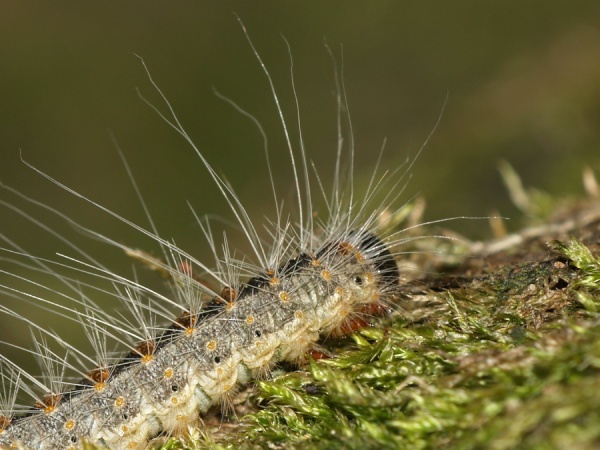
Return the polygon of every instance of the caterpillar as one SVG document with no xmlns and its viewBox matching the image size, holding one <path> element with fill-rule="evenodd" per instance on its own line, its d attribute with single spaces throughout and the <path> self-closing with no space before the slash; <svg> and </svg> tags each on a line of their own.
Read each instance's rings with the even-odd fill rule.
<svg viewBox="0 0 600 450">
<path fill-rule="evenodd" d="M 80 232 L 118 248 L 169 279 L 169 295 L 148 287 L 132 276 L 119 275 L 42 223 L 41 228 L 62 240 L 74 257 L 65 252 L 56 261 L 34 257 L 4 237 L 3 261 L 20 264 L 33 273 L 26 279 L 7 268 L 0 271 L 26 287 L 0 286 L 3 296 L 26 302 L 82 325 L 96 354 L 91 356 L 50 329 L 3 305 L 0 312 L 29 325 L 34 335 L 35 348 L 25 351 L 35 355 L 42 365 L 42 376 L 36 377 L 2 354 L 0 358 L 3 390 L 0 408 L 0 448 L 81 450 L 87 442 L 114 450 L 143 449 L 158 435 L 182 436 L 214 405 L 226 405 L 239 388 L 252 380 L 268 377 L 275 365 L 282 362 L 299 363 L 309 351 L 318 351 L 321 338 L 343 335 L 368 324 L 373 317 L 386 312 L 394 302 L 400 276 L 396 259 L 404 239 L 381 218 L 392 211 L 403 191 L 404 179 L 410 169 L 384 171 L 377 164 L 369 184 L 362 196 L 354 190 L 352 128 L 349 113 L 345 113 L 345 91 L 336 74 L 339 119 L 346 118 L 351 140 L 346 144 L 339 125 L 335 172 L 326 179 L 310 166 L 301 136 L 298 146 L 292 144 L 288 123 L 269 73 L 242 24 L 249 45 L 265 75 L 279 115 L 294 176 L 295 214 L 286 214 L 270 173 L 275 213 L 261 231 L 227 181 L 219 175 L 186 132 L 169 102 L 146 69 L 150 81 L 164 102 L 166 112 L 149 102 L 150 107 L 191 146 L 233 213 L 250 246 L 252 255 L 241 257 L 229 247 L 226 236 L 220 246 L 207 219 L 194 216 L 213 254 L 213 264 L 204 263 L 160 236 L 148 213 L 150 228 L 141 227 L 74 191 L 25 161 L 26 165 L 57 185 L 155 241 L 162 251 L 159 258 L 100 234 L 53 210 L 54 214 Z M 52 279 L 59 287 L 47 286 L 32 277 L 36 273 Z M 227 102 L 262 128 L 251 115 L 225 97 Z M 120 303 L 121 312 L 107 311 L 103 303 Z M 315 214 L 315 197 L 319 196 L 326 209 Z M 36 201 L 3 187 L 34 205 Z M 24 396 L 31 400 L 30 405 L 19 403 Z M 112 348 L 117 343 L 122 351 L 116 355 Z M 173 320 L 173 311 L 183 311 Z M 19 213 L 19 209 L 2 202 Z"/>
</svg>

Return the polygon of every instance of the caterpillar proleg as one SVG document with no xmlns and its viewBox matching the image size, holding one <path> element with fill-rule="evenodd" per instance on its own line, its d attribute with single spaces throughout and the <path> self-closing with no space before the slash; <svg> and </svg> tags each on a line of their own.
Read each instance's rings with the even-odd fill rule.
<svg viewBox="0 0 600 450">
<path fill-rule="evenodd" d="M 160 251 L 159 255 L 131 247 L 114 237 L 105 236 L 61 213 L 5 186 L 4 190 L 30 206 L 47 210 L 68 228 L 117 248 L 141 263 L 137 270 L 151 268 L 166 278 L 170 289 L 165 291 L 145 286 L 135 274 L 117 274 L 91 254 L 18 207 L 2 200 L 3 207 L 29 220 L 63 246 L 52 261 L 31 254 L 3 235 L 1 272 L 9 282 L 0 286 L 2 295 L 14 300 L 15 305 L 29 304 L 84 327 L 93 355 L 63 337 L 60 331 L 37 323 L 12 307 L 1 306 L 0 312 L 32 330 L 36 347 L 20 350 L 34 355 L 41 364 L 42 376 L 34 375 L 9 358 L 0 355 L 3 392 L 0 407 L 0 448 L 29 450 L 82 449 L 85 442 L 115 450 L 144 449 L 157 435 L 184 436 L 214 405 L 227 405 L 233 395 L 252 380 L 268 377 L 279 362 L 300 363 L 321 339 L 350 333 L 392 307 L 401 278 L 396 259 L 406 236 L 392 227 L 386 217 L 395 216 L 411 164 L 397 169 L 381 168 L 377 157 L 370 181 L 363 193 L 355 189 L 353 133 L 342 76 L 336 69 L 338 117 L 336 164 L 333 174 L 322 174 L 307 156 L 302 137 L 300 106 L 296 103 L 296 118 L 284 113 L 272 78 L 249 37 L 247 41 L 263 72 L 273 98 L 287 146 L 285 150 L 292 169 L 293 206 L 285 205 L 270 172 L 274 212 L 264 223 L 249 214 L 236 193 L 234 184 L 220 175 L 189 136 L 168 100 L 146 71 L 163 104 L 148 103 L 164 122 L 188 143 L 236 219 L 236 226 L 246 237 L 250 254 L 243 255 L 230 248 L 226 235 L 219 239 L 210 220 L 192 213 L 212 253 L 212 261 L 194 257 L 160 234 L 148 212 L 148 226 L 139 225 L 87 198 L 29 163 L 25 153 L 23 162 L 42 177 L 154 241 Z M 223 96 L 233 107 L 263 130 L 251 114 Z M 264 138 L 266 162 L 286 155 L 272 152 Z M 14 267 L 27 268 L 29 276 L 18 275 Z M 290 128 L 295 126 L 299 139 L 294 143 Z M 105 309 L 109 302 L 115 309 Z"/>
</svg>

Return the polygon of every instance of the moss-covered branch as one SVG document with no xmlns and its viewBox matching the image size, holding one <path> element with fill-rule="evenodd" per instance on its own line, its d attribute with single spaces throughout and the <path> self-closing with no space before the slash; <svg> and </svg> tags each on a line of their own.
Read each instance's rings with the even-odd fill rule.
<svg viewBox="0 0 600 450">
<path fill-rule="evenodd" d="M 271 380 L 257 382 L 240 396 L 236 417 L 210 419 L 185 442 L 170 441 L 162 448 L 312 448 L 317 449 L 350 448 L 592 448 L 600 444 L 600 265 L 598 251 L 600 216 L 597 203 L 591 202 L 500 241 L 472 246 L 478 250 L 448 267 L 447 262 L 437 264 L 436 271 L 447 275 L 409 281 L 402 286 L 396 311 L 388 319 L 340 341 L 327 343 L 336 357 L 312 362 L 300 370 L 283 372 Z"/>
</svg>

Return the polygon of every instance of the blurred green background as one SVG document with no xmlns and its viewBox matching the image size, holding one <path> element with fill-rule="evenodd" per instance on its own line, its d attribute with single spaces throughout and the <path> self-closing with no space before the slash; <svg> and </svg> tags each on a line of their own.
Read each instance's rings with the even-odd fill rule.
<svg viewBox="0 0 600 450">
<path fill-rule="evenodd" d="M 273 78 L 295 140 L 297 136 L 295 105 L 290 82 L 290 60 L 283 37 L 290 43 L 306 150 L 323 175 L 331 172 L 337 138 L 333 67 L 323 41 L 330 45 L 340 64 L 342 44 L 344 77 L 356 145 L 357 177 L 368 180 L 383 140 L 387 139 L 383 165 L 392 169 L 417 153 L 444 109 L 439 126 L 414 167 L 405 199 L 421 193 L 428 202 L 426 220 L 453 216 L 520 215 L 510 202 L 497 169 L 499 160 L 510 161 L 525 183 L 559 196 L 581 194 L 581 171 L 585 164 L 600 170 L 600 2 L 526 1 L 522 2 L 318 1 L 210 2 L 206 1 L 2 2 L 0 20 L 0 179 L 4 183 L 127 245 L 155 251 L 138 233 L 45 180 L 20 161 L 19 148 L 25 160 L 80 193 L 135 222 L 148 226 L 109 134 L 110 130 L 123 150 L 161 234 L 203 261 L 207 251 L 187 202 L 199 213 L 232 219 L 214 185 L 191 148 L 136 95 L 136 87 L 159 108 L 165 110 L 135 54 L 142 56 L 197 146 L 219 173 L 226 176 L 258 222 L 273 210 L 260 135 L 253 124 L 213 94 L 213 87 L 254 115 L 266 130 L 281 196 L 291 203 L 293 194 L 285 143 L 269 86 L 232 11 L 240 16 Z M 31 253 L 46 257 L 66 251 L 64 245 L 5 208 L 0 211 L 2 233 Z M 46 212 L 37 210 L 4 190 L 0 198 L 25 209 L 121 271 L 133 263 L 117 251 L 82 236 Z M 485 221 L 460 221 L 450 225 L 471 238 L 485 238 L 489 232 Z M 0 325 L 0 339 L 17 341 L 29 334 L 20 322 Z M 0 269 L 26 274 L 16 265 L 0 260 Z M 15 285 L 15 279 L 2 276 L 0 282 Z M 232 246 L 244 246 L 234 233 Z M 0 302 L 14 305 L 16 301 L 5 296 Z M 52 317 L 46 326 L 61 328 Z"/>
</svg>

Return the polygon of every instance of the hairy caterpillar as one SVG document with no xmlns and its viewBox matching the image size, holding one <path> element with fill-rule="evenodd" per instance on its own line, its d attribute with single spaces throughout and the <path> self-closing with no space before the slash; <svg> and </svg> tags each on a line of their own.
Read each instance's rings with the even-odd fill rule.
<svg viewBox="0 0 600 450">
<path fill-rule="evenodd" d="M 164 253 L 159 259 L 89 230 L 65 217 L 66 222 L 85 233 L 122 249 L 168 276 L 174 289 L 170 297 L 140 284 L 135 277 L 124 277 L 113 272 L 78 248 L 71 248 L 76 256 L 65 256 L 52 263 L 26 254 L 6 240 L 5 259 L 19 259 L 32 270 L 54 278 L 61 286 L 46 289 L 44 295 L 30 293 L 41 286 L 34 279 L 23 280 L 30 288 L 1 287 L 5 295 L 35 303 L 83 324 L 97 354 L 89 356 L 51 330 L 29 321 L 5 306 L 1 312 L 25 320 L 37 333 L 35 353 L 46 370 L 39 380 L 2 356 L 4 394 L 0 424 L 0 447 L 30 449 L 80 449 L 84 440 L 114 449 L 145 448 L 147 440 L 161 434 L 180 435 L 214 404 L 225 403 L 237 388 L 253 378 L 265 377 L 276 362 L 299 360 L 321 337 L 344 333 L 362 324 L 392 301 L 399 278 L 394 249 L 402 240 L 397 233 L 387 232 L 379 217 L 401 195 L 402 174 L 375 170 L 369 186 L 361 197 L 353 191 L 353 143 L 346 150 L 340 133 L 335 173 L 328 179 L 313 174 L 301 141 L 298 149 L 291 143 L 282 109 L 278 107 L 294 173 L 296 216 L 287 216 L 273 187 L 276 214 L 261 233 L 228 183 L 219 176 L 189 138 L 165 98 L 169 115 L 161 117 L 191 144 L 231 208 L 252 249 L 252 258 L 241 258 L 228 248 L 226 239 L 220 248 L 207 221 L 196 218 L 213 252 L 214 264 L 202 263 L 160 236 L 152 224 L 149 231 L 120 219 L 156 241 Z M 117 316 L 99 307 L 103 296 L 124 306 L 130 313 Z M 111 290 L 80 280 L 80 275 L 110 282 Z M 327 210 L 314 216 L 314 196 L 322 196 Z M 35 406 L 17 406 L 18 394 L 28 394 Z M 118 343 L 130 353 L 115 356 L 109 343 Z M 64 297 L 76 306 L 61 307 L 53 297 Z M 343 89 L 339 89 L 340 117 L 344 103 Z M 185 311 L 172 323 L 174 309 Z M 64 349 L 60 354 L 50 340 Z M 278 98 L 271 84 L 276 104 Z"/>
</svg>

